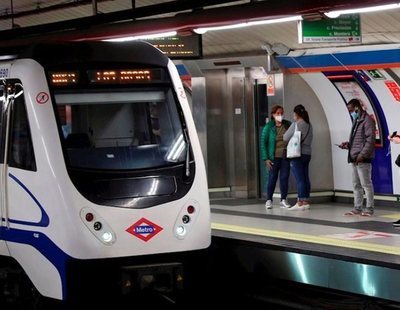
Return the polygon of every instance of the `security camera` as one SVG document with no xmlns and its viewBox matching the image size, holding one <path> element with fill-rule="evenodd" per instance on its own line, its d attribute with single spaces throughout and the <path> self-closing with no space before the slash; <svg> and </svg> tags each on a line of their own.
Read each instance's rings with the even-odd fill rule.
<svg viewBox="0 0 400 310">
<path fill-rule="evenodd" d="M 268 55 L 271 56 L 275 53 L 274 52 L 272 48 L 271 44 L 270 44 L 266 42 L 262 44 L 261 45 L 261 49 L 267 52 Z"/>
<path fill-rule="evenodd" d="M 287 55 L 289 53 L 290 49 L 289 47 L 282 43 L 277 42 L 279 43 L 274 43 L 271 48 L 272 51 L 279 55 Z"/>
</svg>

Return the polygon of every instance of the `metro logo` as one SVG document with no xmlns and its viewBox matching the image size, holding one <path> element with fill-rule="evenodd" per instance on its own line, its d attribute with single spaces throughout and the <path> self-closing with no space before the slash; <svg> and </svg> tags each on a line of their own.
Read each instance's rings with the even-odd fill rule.
<svg viewBox="0 0 400 310">
<path fill-rule="evenodd" d="M 139 234 L 153 233 L 154 229 L 154 227 L 150 226 L 146 226 L 142 225 L 144 226 L 139 226 L 135 227 L 135 232 Z"/>
<path fill-rule="evenodd" d="M 129 233 L 142 240 L 146 242 L 148 241 L 156 235 L 163 230 L 163 228 L 145 218 L 142 218 L 136 222 L 128 228 L 125 230 Z"/>
</svg>

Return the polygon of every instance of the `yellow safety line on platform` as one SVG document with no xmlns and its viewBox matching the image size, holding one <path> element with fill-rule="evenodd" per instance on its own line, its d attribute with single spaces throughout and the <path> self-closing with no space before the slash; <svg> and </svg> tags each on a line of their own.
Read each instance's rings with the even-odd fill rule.
<svg viewBox="0 0 400 310">
<path fill-rule="evenodd" d="M 396 255 L 400 255 L 400 247 L 396 246 L 392 246 L 356 241 L 336 239 L 328 237 L 318 236 L 287 232 L 282 231 L 270 230 L 226 224 L 218 223 L 213 222 L 211 225 L 212 229 L 247 234 L 254 235 L 277 238 L 319 244 L 342 247 L 376 252 Z"/>
<path fill-rule="evenodd" d="M 380 217 L 395 219 L 400 219 L 400 213 L 394 213 L 396 214 L 381 215 Z"/>
</svg>

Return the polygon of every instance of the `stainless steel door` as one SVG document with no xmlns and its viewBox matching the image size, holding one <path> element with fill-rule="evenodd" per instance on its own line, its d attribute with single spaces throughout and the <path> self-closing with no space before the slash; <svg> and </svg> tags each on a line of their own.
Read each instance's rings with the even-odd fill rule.
<svg viewBox="0 0 400 310">
<path fill-rule="evenodd" d="M 254 143 L 249 143 L 249 137 L 254 136 L 253 132 L 255 128 L 253 122 L 248 123 L 248 117 L 253 115 L 253 100 L 246 97 L 252 96 L 252 92 L 248 93 L 245 89 L 251 89 L 245 85 L 250 82 L 246 77 L 244 68 L 237 69 L 217 70 L 210 70 L 205 72 L 206 84 L 207 124 L 207 149 L 208 179 L 211 196 L 239 197 L 248 198 L 249 194 L 248 180 L 249 174 L 249 166 L 254 164 L 249 158 L 249 154 L 256 153 L 250 148 L 254 148 Z"/>
</svg>

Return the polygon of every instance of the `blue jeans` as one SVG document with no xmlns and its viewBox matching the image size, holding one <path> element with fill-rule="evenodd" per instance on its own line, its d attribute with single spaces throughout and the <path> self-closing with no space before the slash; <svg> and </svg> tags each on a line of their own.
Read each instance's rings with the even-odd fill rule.
<svg viewBox="0 0 400 310">
<path fill-rule="evenodd" d="M 273 195 L 278 177 L 278 174 L 280 174 L 280 185 L 281 199 L 286 199 L 288 192 L 288 182 L 290 170 L 290 163 L 288 159 L 284 158 L 274 158 L 273 163 L 272 170 L 269 170 L 267 189 L 267 200 L 272 200 Z"/>
<path fill-rule="evenodd" d="M 363 202 L 364 198 L 363 197 L 364 191 L 366 196 L 366 204 L 365 211 L 372 213 L 374 212 L 374 190 L 371 176 L 372 168 L 372 163 L 360 163 L 357 165 L 353 163 L 351 164 L 352 168 L 353 187 L 354 197 L 354 209 L 358 211 L 363 211 Z"/>
<path fill-rule="evenodd" d="M 311 187 L 309 175 L 309 164 L 311 159 L 311 155 L 301 154 L 301 157 L 297 158 L 293 158 L 290 162 L 291 167 L 296 180 L 297 186 L 298 200 L 309 200 Z"/>
</svg>

